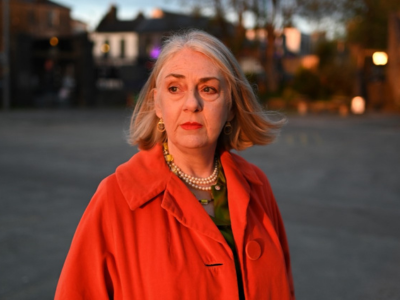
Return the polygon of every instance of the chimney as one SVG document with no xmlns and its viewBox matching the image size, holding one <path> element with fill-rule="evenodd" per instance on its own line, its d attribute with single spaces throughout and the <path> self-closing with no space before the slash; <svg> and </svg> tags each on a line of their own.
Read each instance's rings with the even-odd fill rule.
<svg viewBox="0 0 400 300">
<path fill-rule="evenodd" d="M 117 21 L 117 7 L 115 5 L 111 5 L 111 6 L 106 18 L 107 19 L 107 23 L 115 23 L 113 22 Z"/>
</svg>

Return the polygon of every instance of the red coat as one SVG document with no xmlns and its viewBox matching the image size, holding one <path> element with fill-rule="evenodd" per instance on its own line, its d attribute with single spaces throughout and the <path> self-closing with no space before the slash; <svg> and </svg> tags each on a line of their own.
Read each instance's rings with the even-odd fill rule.
<svg viewBox="0 0 400 300">
<path fill-rule="evenodd" d="M 238 288 L 232 251 L 213 221 L 181 180 L 169 170 L 164 160 L 161 147 L 157 146 L 148 151 L 141 151 L 124 164 L 118 167 L 115 173 L 103 180 L 86 210 L 77 229 L 59 280 L 55 298 L 68 300 L 91 299 L 95 300 L 110 299 L 140 300 L 215 299 L 229 300 L 238 299 Z M 221 159 L 227 183 L 228 199 L 232 226 L 243 276 L 244 291 L 247 300 L 273 299 L 282 300 L 294 298 L 288 246 L 282 220 L 268 181 L 260 169 L 234 154 L 222 152 Z"/>
</svg>

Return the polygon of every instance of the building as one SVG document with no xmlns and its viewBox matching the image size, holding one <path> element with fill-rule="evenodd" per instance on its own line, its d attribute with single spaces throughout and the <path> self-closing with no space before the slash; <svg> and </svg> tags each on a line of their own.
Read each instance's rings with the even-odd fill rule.
<svg viewBox="0 0 400 300">
<path fill-rule="evenodd" d="M 117 16 L 117 7 L 112 5 L 95 30 L 89 35 L 94 45 L 93 50 L 93 55 L 97 65 L 107 65 L 111 64 L 116 66 L 131 65 L 136 63 L 139 55 L 138 52 L 138 38 L 137 28 L 144 19 L 143 14 L 139 13 L 136 18 L 129 20 L 119 20 Z"/>
<path fill-rule="evenodd" d="M 71 25 L 70 10 L 69 8 L 48 0 L 10 0 L 10 18 L 10 35 L 13 36 L 22 33 L 37 38 L 49 38 L 56 35 L 61 35 L 63 36 L 71 34 Z M 2 17 L 2 4 L 0 6 L 1 15 Z"/>
<path fill-rule="evenodd" d="M 218 28 L 212 28 L 210 18 L 199 16 L 194 16 L 175 13 L 159 9 L 156 9 L 152 11 L 151 17 L 142 21 L 137 28 L 139 36 L 139 58 L 144 59 L 150 58 L 153 59 L 157 58 L 161 48 L 162 39 L 174 32 L 181 30 L 194 28 L 206 31 L 218 37 L 220 34 Z"/>
<path fill-rule="evenodd" d="M 312 53 L 314 46 L 312 36 L 302 33 L 299 29 L 292 27 L 287 27 L 279 31 L 276 31 L 275 46 L 275 61 L 279 65 L 275 67 L 282 73 L 291 76 L 301 67 L 306 68 L 315 68 L 318 63 L 318 59 Z M 245 73 L 262 73 L 264 69 L 261 64 L 265 61 L 264 54 L 267 41 L 267 33 L 265 29 L 259 29 L 256 31 L 252 29 L 246 30 L 246 37 L 251 42 L 259 41 L 261 55 L 260 59 L 252 55 L 249 57 L 241 57 L 239 60 Z M 250 65 L 250 60 L 253 63 Z"/>
<path fill-rule="evenodd" d="M 391 96 L 394 108 L 398 110 L 400 109 L 400 10 L 399 12 L 391 14 L 389 18 L 388 52 L 388 56 L 389 60 L 387 68 L 387 76 L 388 82 L 389 92 Z"/>
<path fill-rule="evenodd" d="M 147 19 L 141 12 L 136 17 L 129 20 L 119 20 L 117 7 L 113 5 L 101 20 L 98 27 L 89 35 L 94 45 L 93 50 L 97 72 L 96 84 L 101 93 L 102 103 L 107 103 L 111 100 L 115 104 L 129 103 L 133 97 L 141 88 L 147 79 L 151 67 L 154 61 L 158 56 L 161 50 L 162 39 L 169 35 L 173 32 L 185 29 L 195 28 L 207 31 L 217 36 L 221 36 L 220 28 L 211 25 L 211 21 L 208 17 L 186 15 L 155 9 Z"/>
<path fill-rule="evenodd" d="M 85 24 L 72 20 L 70 14 L 70 8 L 49 0 L 9 0 L 10 39 L 9 60 L 10 65 L 11 93 L 11 106 L 32 106 L 47 107 L 56 106 L 87 105 L 93 103 L 94 71 L 91 53 L 91 45 L 83 28 Z M 0 5 L 0 16 L 2 12 L 2 5 Z M 4 30 L 0 28 L 0 35 Z"/>
</svg>

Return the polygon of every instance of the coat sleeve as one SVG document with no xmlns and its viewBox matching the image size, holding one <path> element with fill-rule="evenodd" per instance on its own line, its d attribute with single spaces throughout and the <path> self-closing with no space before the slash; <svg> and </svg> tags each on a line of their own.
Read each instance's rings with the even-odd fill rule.
<svg viewBox="0 0 400 300">
<path fill-rule="evenodd" d="M 269 181 L 263 172 L 257 167 L 253 166 L 258 176 L 263 183 L 264 190 L 266 197 L 265 197 L 267 201 L 264 203 L 266 206 L 265 210 L 270 218 L 277 234 L 280 242 L 285 260 L 288 280 L 290 286 L 291 294 L 291 300 L 295 300 L 294 287 L 293 277 L 292 274 L 289 247 L 283 220 L 271 188 Z"/>
<path fill-rule="evenodd" d="M 94 299 L 98 300 L 109 299 L 113 299 L 114 287 L 118 280 L 112 249 L 112 227 L 108 224 L 112 223 L 112 207 L 109 195 L 109 183 L 110 179 L 106 178 L 100 185 L 83 215 L 73 238 L 71 246 L 62 270 L 57 287 L 55 297 L 56 300 L 68 300 L 72 299 L 77 300 L 83 299 L 87 300 Z"/>
</svg>

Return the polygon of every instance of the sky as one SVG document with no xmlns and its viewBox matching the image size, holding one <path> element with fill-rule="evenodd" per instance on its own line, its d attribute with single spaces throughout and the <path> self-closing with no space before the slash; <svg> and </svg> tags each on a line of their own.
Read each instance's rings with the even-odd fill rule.
<svg viewBox="0 0 400 300">
<path fill-rule="evenodd" d="M 116 1 L 104 0 L 52 0 L 55 2 L 66 6 L 70 8 L 72 17 L 88 24 L 90 29 L 94 29 L 103 16 L 105 15 L 111 5 L 114 4 L 118 7 L 118 18 L 123 19 L 132 19 L 141 11 L 146 14 L 148 14 L 155 8 L 160 8 L 171 11 L 178 12 L 185 12 L 184 7 L 189 7 L 182 5 L 182 0 L 147 0 L 143 1 L 133 0 L 120 0 Z"/>
<path fill-rule="evenodd" d="M 70 8 L 72 17 L 88 24 L 89 26 L 89 30 L 94 30 L 103 16 L 106 14 L 112 4 L 116 5 L 118 9 L 118 19 L 133 19 L 140 11 L 148 16 L 154 8 L 161 8 L 168 11 L 189 13 L 191 11 L 191 7 L 190 3 L 193 3 L 197 0 L 119 0 L 115 1 L 109 0 L 52 0 L 58 3 L 66 6 Z M 302 32 L 309 33 L 313 29 L 302 20 L 296 20 L 296 24 Z M 245 21 L 245 27 L 251 27 L 252 21 L 249 19 Z"/>
</svg>

